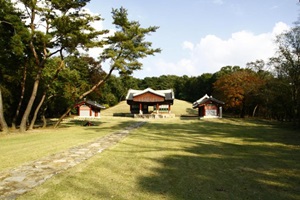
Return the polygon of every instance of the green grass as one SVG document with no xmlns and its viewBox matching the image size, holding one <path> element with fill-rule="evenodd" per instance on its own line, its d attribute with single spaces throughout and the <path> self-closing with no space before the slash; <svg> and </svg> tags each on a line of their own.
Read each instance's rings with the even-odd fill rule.
<svg viewBox="0 0 300 200">
<path fill-rule="evenodd" d="M 131 133 L 128 137 L 112 148 L 65 172 L 54 177 L 32 191 L 24 195 L 19 199 L 132 199 L 198 199 L 300 199 L 300 135 L 297 131 L 282 129 L 262 121 L 234 119 L 202 120 L 183 120 L 176 119 L 149 120 L 147 124 Z"/>
<path fill-rule="evenodd" d="M 116 130 L 121 129 L 131 123 L 131 121 L 127 119 L 120 119 L 105 117 L 107 118 L 92 122 L 97 126 L 91 126 L 87 127 L 83 126 L 84 121 L 76 121 L 74 120 L 67 123 L 62 123 L 61 127 L 57 129 L 34 129 L 33 131 L 29 131 L 23 134 L 16 133 L 12 133 L 9 135 L 0 135 L 0 171 L 17 166 L 26 162 L 37 159 L 41 157 L 50 155 L 81 144 L 86 143 L 95 139 L 111 133 Z"/>
<path fill-rule="evenodd" d="M 104 116 L 113 116 L 114 114 L 123 113 L 128 113 L 129 115 L 130 111 L 130 108 L 128 104 L 127 105 L 126 101 L 123 101 L 118 104 L 114 106 L 107 109 L 101 110 L 101 115 Z"/>
</svg>

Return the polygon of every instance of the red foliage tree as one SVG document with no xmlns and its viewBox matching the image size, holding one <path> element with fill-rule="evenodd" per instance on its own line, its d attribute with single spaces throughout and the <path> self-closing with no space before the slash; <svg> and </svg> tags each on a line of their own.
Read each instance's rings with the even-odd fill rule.
<svg viewBox="0 0 300 200">
<path fill-rule="evenodd" d="M 225 108 L 229 109 L 238 110 L 240 113 L 240 117 L 245 117 L 245 109 L 251 102 L 253 106 L 254 99 L 259 99 L 255 97 L 260 96 L 261 89 L 265 82 L 263 79 L 254 72 L 250 70 L 240 70 L 235 72 L 225 75 L 219 78 L 214 84 L 214 90 L 217 96 L 225 102 Z M 260 102 L 256 102 L 256 104 L 258 103 Z"/>
</svg>

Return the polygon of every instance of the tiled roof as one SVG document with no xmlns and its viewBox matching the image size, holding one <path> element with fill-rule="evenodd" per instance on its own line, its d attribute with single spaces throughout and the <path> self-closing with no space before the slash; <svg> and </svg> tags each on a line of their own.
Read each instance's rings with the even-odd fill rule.
<svg viewBox="0 0 300 200">
<path fill-rule="evenodd" d="M 212 97 L 213 96 L 208 96 L 207 94 L 205 95 L 201 98 L 193 103 L 193 108 L 196 108 L 200 105 L 207 102 L 208 101 L 212 101 L 219 104 L 225 104 L 225 103 Z"/>
<path fill-rule="evenodd" d="M 149 92 L 165 98 L 165 100 L 174 100 L 175 96 L 174 98 L 174 93 L 172 89 L 164 90 L 154 90 L 150 88 L 147 88 L 143 90 L 139 90 L 129 89 L 129 90 L 126 96 L 126 100 L 132 100 L 133 98 L 133 97 Z"/>
<path fill-rule="evenodd" d="M 86 100 L 85 102 L 90 105 L 94 106 L 95 107 L 104 109 L 106 107 L 102 105 L 96 102 L 97 101 Z"/>
<path fill-rule="evenodd" d="M 90 105 L 97 108 L 104 109 L 105 109 L 105 106 L 104 106 L 100 104 L 95 101 L 87 100 L 83 100 L 83 101 L 77 104 L 76 106 L 80 106 L 85 103 L 86 104 Z"/>
</svg>

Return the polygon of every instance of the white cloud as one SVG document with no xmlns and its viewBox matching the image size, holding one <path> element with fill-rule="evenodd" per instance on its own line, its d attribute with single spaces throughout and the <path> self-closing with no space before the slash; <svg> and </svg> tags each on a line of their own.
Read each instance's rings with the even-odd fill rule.
<svg viewBox="0 0 300 200">
<path fill-rule="evenodd" d="M 281 21 L 274 26 L 273 30 L 267 33 L 255 34 L 251 32 L 243 30 L 238 32 L 232 33 L 231 37 L 227 39 L 223 39 L 215 35 L 207 35 L 199 40 L 198 44 L 188 41 L 183 42 L 182 47 L 183 51 L 188 51 L 188 56 L 177 61 L 172 62 L 161 59 L 155 63 L 155 67 L 152 68 L 154 74 L 158 76 L 164 74 L 171 74 L 197 76 L 206 73 L 213 73 L 219 71 L 221 67 L 229 65 L 237 65 L 241 67 L 245 67 L 246 63 L 260 59 L 267 61 L 268 57 L 269 58 L 275 55 L 276 45 L 274 42 L 275 36 L 281 33 L 290 27 Z"/>
<path fill-rule="evenodd" d="M 193 43 L 188 41 L 184 41 L 182 45 L 183 49 L 188 49 L 193 50 L 194 46 L 194 44 Z"/>
<path fill-rule="evenodd" d="M 275 36 L 284 32 L 290 29 L 290 27 L 286 24 L 282 22 L 278 22 L 274 27 L 272 32 L 273 36 Z"/>
</svg>

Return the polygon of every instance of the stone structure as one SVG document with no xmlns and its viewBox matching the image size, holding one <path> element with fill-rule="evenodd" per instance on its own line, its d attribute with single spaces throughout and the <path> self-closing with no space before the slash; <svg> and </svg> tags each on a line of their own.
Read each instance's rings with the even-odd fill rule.
<svg viewBox="0 0 300 200">
<path fill-rule="evenodd" d="M 198 108 L 198 116 L 201 118 L 222 118 L 222 105 L 226 104 L 225 103 L 212 97 L 213 96 L 209 96 L 206 94 L 201 98 L 193 103 L 193 105 L 192 105 L 194 109 Z"/>
</svg>

